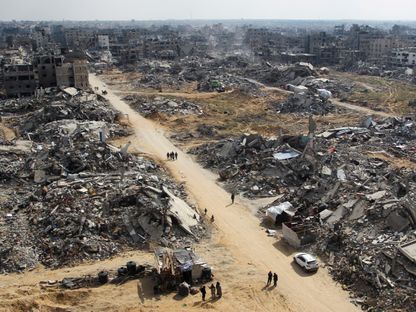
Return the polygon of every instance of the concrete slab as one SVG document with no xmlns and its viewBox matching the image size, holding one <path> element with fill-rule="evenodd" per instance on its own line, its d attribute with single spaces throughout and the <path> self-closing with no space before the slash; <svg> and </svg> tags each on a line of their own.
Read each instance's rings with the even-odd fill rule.
<svg viewBox="0 0 416 312">
<path fill-rule="evenodd" d="M 400 252 L 410 260 L 415 263 L 416 263 L 416 240 L 414 240 L 407 243 L 400 245 L 399 248 Z"/>
</svg>

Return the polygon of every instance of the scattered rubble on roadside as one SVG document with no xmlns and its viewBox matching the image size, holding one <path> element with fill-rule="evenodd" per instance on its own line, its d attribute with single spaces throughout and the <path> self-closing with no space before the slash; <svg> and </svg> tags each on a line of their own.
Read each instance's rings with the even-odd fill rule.
<svg viewBox="0 0 416 312">
<path fill-rule="evenodd" d="M 365 119 L 362 125 L 329 130 L 312 136 L 317 126 L 311 119 L 309 136 L 283 136 L 277 139 L 267 139 L 257 135 L 245 135 L 236 139 L 230 139 L 193 148 L 190 152 L 197 155 L 197 159 L 206 167 L 215 170 L 227 188 L 250 198 L 280 195 L 278 200 L 262 210 L 265 214 L 268 207 L 277 207 L 286 201 L 293 210 L 278 209 L 276 222 L 285 224 L 283 235 L 297 247 L 309 249 L 325 258 L 333 277 L 354 294 L 354 300 L 365 308 L 392 309 L 414 306 L 415 302 L 413 294 L 416 288 L 416 266 L 399 248 L 416 239 L 416 211 L 414 206 L 416 183 L 414 168 L 388 162 L 376 153 L 391 155 L 391 159 L 406 159 L 416 165 L 414 154 L 416 147 L 415 118 L 389 118 L 382 120 Z M 298 236 L 297 241 L 292 241 L 294 236 Z M 407 254 L 412 254 L 411 246 Z"/>
<path fill-rule="evenodd" d="M 175 140 L 179 142 L 188 141 L 193 139 L 204 138 L 213 138 L 218 139 L 223 138 L 223 135 L 220 135 L 217 130 L 219 130 L 219 126 L 208 125 L 204 124 L 199 124 L 195 131 L 187 131 L 171 134 L 170 138 Z"/>
<path fill-rule="evenodd" d="M 284 113 L 282 114 L 291 113 L 299 113 L 319 115 L 325 115 L 336 110 L 329 100 L 322 99 L 316 95 L 307 93 L 296 93 L 289 96 L 284 102 L 278 103 L 274 105 L 278 113 Z"/>
<path fill-rule="evenodd" d="M 124 98 L 132 107 L 136 109 L 145 117 L 149 117 L 156 113 L 163 113 L 167 115 L 173 115 L 177 114 L 188 115 L 201 115 L 203 112 L 197 104 L 192 103 L 188 101 L 180 100 L 174 100 L 158 96 L 153 98 L 136 96 L 132 95 L 129 95 Z"/>
<path fill-rule="evenodd" d="M 223 59 L 215 59 L 208 57 L 187 57 L 178 60 L 152 61 L 144 61 L 136 67 L 127 66 L 128 71 L 136 71 L 140 72 L 140 78 L 129 83 L 132 88 L 149 88 L 161 91 L 168 89 L 173 90 L 178 90 L 192 83 L 196 83 L 195 91 L 206 92 L 223 92 L 227 90 L 238 90 L 250 94 L 256 94 L 261 95 L 258 85 L 241 77 L 242 70 L 248 65 L 247 61 L 242 58 L 236 57 L 230 57 Z"/>
<path fill-rule="evenodd" d="M 91 259 L 105 259 L 127 248 L 145 248 L 149 242 L 172 247 L 187 241 L 197 240 L 205 230 L 195 209 L 189 206 L 181 199 L 186 197 L 183 187 L 175 184 L 161 167 L 152 161 L 128 153 L 129 143 L 121 147 L 110 145 L 109 140 L 131 134 L 129 129 L 114 122 L 119 116 L 106 102 L 90 94 L 84 94 L 70 98 L 59 92 L 50 94 L 38 100 L 26 99 L 20 102 L 3 102 L 8 114 L 7 123 L 21 136 L 16 140 L 5 143 L 0 147 L 0 232 L 2 239 L 0 243 L 0 273 L 20 271 L 35 267 L 38 261 L 48 267 L 59 267 Z M 25 114 L 23 107 L 33 103 L 32 110 Z"/>
<path fill-rule="evenodd" d="M 278 67 L 272 67 L 268 69 L 265 69 L 263 73 L 260 73 L 264 76 L 260 79 L 266 83 L 276 84 L 277 83 L 281 85 L 289 84 L 296 85 L 300 85 L 303 80 L 309 77 L 316 77 L 318 74 L 312 65 L 307 63 L 299 63 L 294 65 Z"/>
<path fill-rule="evenodd" d="M 136 280 L 148 277 L 154 277 L 156 268 L 148 264 L 138 264 L 134 261 L 128 261 L 125 266 L 122 266 L 117 269 L 103 270 L 94 275 L 90 274 L 77 277 L 66 277 L 61 280 L 50 280 L 40 281 L 39 286 L 43 289 L 54 289 L 58 288 L 63 289 L 68 289 L 75 290 L 73 289 L 100 287 L 109 283 L 110 284 L 121 285 L 131 280 Z"/>
<path fill-rule="evenodd" d="M 190 148 L 190 152 L 206 167 L 215 171 L 226 189 L 250 198 L 267 197 L 279 197 L 277 201 L 259 212 L 263 216 L 269 208 L 273 208 L 277 223 L 282 223 L 282 233 L 292 244 L 320 255 L 325 260 L 334 278 L 353 293 L 353 301 L 367 309 L 398 309 L 415 304 L 411 295 L 415 288 L 415 266 L 407 255 L 412 253 L 415 227 L 414 208 L 409 208 L 416 182 L 414 175 L 416 145 L 415 116 L 404 118 L 388 118 L 380 121 L 368 118 L 359 124 L 336 128 L 326 124 L 325 131 L 318 134 L 315 123 L 311 119 L 308 135 L 280 135 L 276 138 L 268 138 L 255 134 L 245 134 L 240 137 L 225 138 L 217 135 L 220 125 L 174 133 L 170 136 L 178 141 L 197 140 L 201 136 L 218 141 Z M 241 90 L 252 97 L 257 97 L 267 90 L 272 93 L 278 87 L 293 92 L 285 99 L 272 101 L 269 107 L 281 114 L 293 114 L 300 116 L 338 114 L 346 111 L 331 104 L 331 98 L 347 99 L 355 92 L 371 88 L 363 84 L 338 75 L 332 75 L 328 69 L 316 69 L 308 63 L 283 65 L 243 62 L 245 58 L 227 59 L 215 59 L 194 58 L 176 61 L 177 76 L 170 75 L 180 83 L 197 82 L 197 91 L 210 92 Z M 409 107 L 414 106 L 413 100 L 409 98 Z"/>
<path fill-rule="evenodd" d="M 197 155 L 197 159 L 206 167 L 218 171 L 220 180 L 226 182 L 227 188 L 231 188 L 235 189 L 249 197 L 262 196 L 272 196 L 280 193 L 279 187 L 295 185 L 302 179 L 302 164 L 297 164 L 293 167 L 288 163 L 283 162 L 278 159 L 278 152 L 289 155 L 287 159 L 298 158 L 301 153 L 296 150 L 306 146 L 309 139 L 303 136 L 296 137 L 288 136 L 273 140 L 268 140 L 258 135 L 245 135 L 236 139 L 225 139 L 213 144 L 208 144 L 196 147 L 190 150 L 190 153 Z M 291 142 L 292 146 L 287 145 L 286 142 Z"/>
<path fill-rule="evenodd" d="M 349 72 L 354 72 L 360 75 L 364 75 L 381 77 L 389 79 L 393 79 L 408 82 L 416 85 L 416 77 L 413 73 L 413 69 L 406 67 L 394 69 L 387 69 L 368 63 L 360 61 L 355 64 L 347 64 L 342 66 L 338 66 L 338 70 Z"/>
<path fill-rule="evenodd" d="M 173 90 L 178 90 L 192 83 L 196 83 L 195 91 L 206 92 L 223 92 L 229 90 L 237 90 L 246 94 L 254 96 L 263 96 L 264 92 L 261 90 L 264 86 L 263 84 L 283 87 L 289 84 L 306 86 L 312 89 L 329 89 L 336 96 L 343 92 L 351 91 L 352 85 L 333 79 L 322 78 L 319 72 L 314 69 L 312 65 L 305 63 L 301 63 L 288 66 L 267 66 L 262 63 L 248 61 L 248 59 L 241 57 L 216 58 L 188 57 L 175 61 L 165 61 L 161 62 L 149 61 L 145 62 L 136 68 L 129 67 L 129 71 L 134 70 L 140 72 L 141 76 L 138 80 L 134 80 L 129 83 L 130 87 L 135 89 L 140 88 L 151 88 L 160 91 L 168 89 Z"/>
</svg>

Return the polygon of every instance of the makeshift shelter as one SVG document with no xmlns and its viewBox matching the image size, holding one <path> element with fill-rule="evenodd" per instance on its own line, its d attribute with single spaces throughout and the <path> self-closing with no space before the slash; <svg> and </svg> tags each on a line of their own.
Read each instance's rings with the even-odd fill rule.
<svg viewBox="0 0 416 312">
<path fill-rule="evenodd" d="M 155 249 L 156 269 L 159 277 L 162 290 L 166 290 L 183 282 L 186 282 L 191 285 L 198 281 L 211 280 L 211 268 L 199 257 L 195 254 L 191 248 L 186 248 L 173 250 L 168 248 L 161 248 L 163 247 Z"/>
<path fill-rule="evenodd" d="M 266 217 L 273 221 L 274 223 L 279 224 L 280 224 L 289 220 L 296 214 L 297 208 L 293 207 L 291 203 L 289 202 L 284 202 L 280 204 L 279 205 L 270 207 L 266 211 Z"/>
</svg>

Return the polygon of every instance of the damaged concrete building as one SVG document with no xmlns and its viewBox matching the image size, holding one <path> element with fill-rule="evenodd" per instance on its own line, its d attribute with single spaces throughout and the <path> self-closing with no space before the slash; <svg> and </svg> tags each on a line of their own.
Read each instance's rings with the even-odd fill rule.
<svg viewBox="0 0 416 312">
<path fill-rule="evenodd" d="M 38 86 L 38 82 L 37 77 L 34 70 L 33 65 L 29 64 L 18 64 L 14 65 L 8 65 L 4 66 L 3 71 L 4 86 L 5 90 L 7 96 L 19 96 L 32 95 L 35 91 Z"/>
<path fill-rule="evenodd" d="M 45 88 L 58 86 L 57 85 L 56 67 L 61 65 L 63 61 L 63 56 L 45 55 L 36 55 L 33 60 L 33 65 L 36 71 L 39 82 L 39 86 Z"/>
<path fill-rule="evenodd" d="M 35 57 L 34 64 L 37 69 L 39 80 L 39 86 L 44 87 L 74 87 L 78 89 L 86 89 L 89 87 L 88 66 L 84 56 L 73 53 L 71 54 L 55 56 L 51 55 Z"/>
</svg>

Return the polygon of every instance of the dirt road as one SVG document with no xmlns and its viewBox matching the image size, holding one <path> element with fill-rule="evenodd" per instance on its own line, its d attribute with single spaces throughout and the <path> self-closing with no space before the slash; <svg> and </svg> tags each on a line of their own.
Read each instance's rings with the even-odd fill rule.
<svg viewBox="0 0 416 312">
<path fill-rule="evenodd" d="M 336 106 L 349 110 L 361 113 L 368 115 L 371 115 L 381 117 L 393 117 L 396 115 L 388 113 L 374 110 L 370 108 L 359 106 L 349 103 L 344 102 L 339 99 L 335 98 L 331 98 L 331 103 Z M 243 78 L 249 82 L 253 83 L 267 90 L 280 92 L 286 94 L 293 94 L 293 92 L 277 87 L 270 87 L 258 81 L 248 78 Z"/>
<path fill-rule="evenodd" d="M 130 123 L 134 127 L 136 136 L 132 144 L 162 162 L 166 157 L 166 152 L 173 150 L 178 152 L 179 156 L 177 161 L 171 162 L 165 161 L 166 166 L 177 180 L 185 182 L 188 191 L 196 201 L 200 209 L 208 208 L 208 215 L 214 214 L 220 242 L 236 261 L 236 265 L 243 267 L 251 268 L 253 277 L 252 284 L 261 286 L 264 281 L 259 282 L 255 279 L 259 276 L 264 279 L 269 270 L 279 272 L 279 287 L 273 292 L 263 292 L 256 288 L 251 297 L 251 311 L 290 311 L 358 311 L 359 309 L 349 302 L 348 294 L 335 284 L 324 269 L 320 270 L 317 274 L 310 276 L 304 274 L 293 266 L 291 252 L 287 250 L 283 244 L 275 241 L 276 239 L 267 237 L 260 227 L 258 219 L 251 213 L 249 209 L 238 202 L 234 205 L 230 205 L 230 195 L 221 188 L 216 182 L 216 175 L 200 167 L 191 157 L 179 150 L 164 136 L 162 128 L 153 122 L 142 117 L 131 108 L 105 86 L 108 92 L 106 97 L 115 108 L 124 114 L 128 114 Z M 104 88 L 103 82 L 95 76 L 91 75 L 90 80 L 92 87 Z M 242 277 L 245 282 L 250 280 L 250 273 L 248 268 Z M 221 264 L 221 259 L 216 259 L 217 265 Z M 249 285 L 239 285 L 243 288 Z"/>
<path fill-rule="evenodd" d="M 221 95 L 225 93 L 230 93 L 233 91 L 226 91 L 221 93 L 215 92 L 200 92 L 196 93 L 176 92 L 160 92 L 156 91 L 152 92 L 148 91 L 130 91 L 116 90 L 112 89 L 115 94 L 127 94 L 125 95 L 133 94 L 145 96 L 153 95 L 158 96 L 170 96 L 183 98 L 190 99 L 207 99 L 216 97 Z"/>
<path fill-rule="evenodd" d="M 113 90 L 114 93 L 119 94 L 133 94 L 145 96 L 152 95 L 168 96 L 179 97 L 189 99 L 203 99 L 212 98 L 220 95 L 223 93 L 207 92 L 192 93 L 174 92 L 163 92 L 135 91 Z M 331 103 L 336 106 L 355 112 L 362 113 L 362 114 L 386 118 L 387 117 L 394 117 L 394 114 L 374 110 L 370 108 L 356 105 L 351 103 L 344 102 L 337 98 L 332 98 Z M 279 87 L 274 87 L 268 86 L 256 80 L 250 78 L 238 76 L 238 77 L 256 85 L 261 88 L 267 91 L 273 91 L 285 94 L 293 94 L 293 92 L 284 89 Z M 232 91 L 227 91 L 228 93 Z"/>
</svg>

